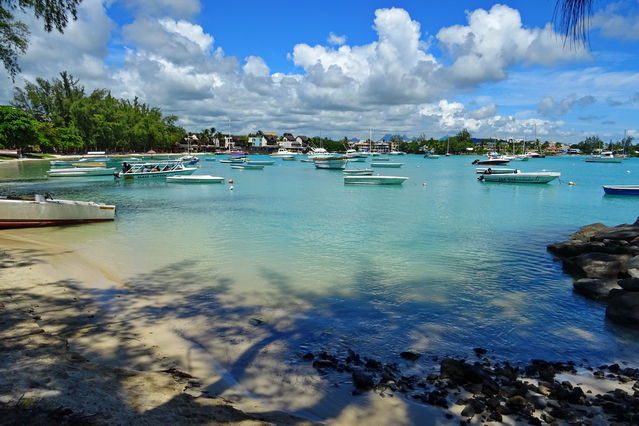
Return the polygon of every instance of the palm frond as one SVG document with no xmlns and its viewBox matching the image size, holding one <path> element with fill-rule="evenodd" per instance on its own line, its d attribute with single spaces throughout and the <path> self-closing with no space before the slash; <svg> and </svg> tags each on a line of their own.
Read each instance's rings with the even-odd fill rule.
<svg viewBox="0 0 639 426">
<path fill-rule="evenodd" d="M 553 20 L 556 24 L 566 36 L 575 41 L 585 42 L 587 39 L 587 35 L 589 27 L 593 4 L 593 0 L 557 0 L 553 15 Z"/>
</svg>

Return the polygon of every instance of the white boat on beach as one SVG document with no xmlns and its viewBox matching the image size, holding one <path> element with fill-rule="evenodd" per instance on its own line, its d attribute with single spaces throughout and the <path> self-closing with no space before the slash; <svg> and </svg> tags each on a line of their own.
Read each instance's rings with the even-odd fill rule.
<svg viewBox="0 0 639 426">
<path fill-rule="evenodd" d="M 486 182 L 515 183 L 547 183 L 561 176 L 560 172 L 542 171 L 537 172 L 522 172 L 516 173 L 494 174 L 490 174 L 486 173 L 479 176 L 478 180 Z"/>
<path fill-rule="evenodd" d="M 115 168 L 97 167 L 81 167 L 77 168 L 53 168 L 46 172 L 49 177 L 73 177 L 96 176 L 111 176 L 115 173 Z"/>
<path fill-rule="evenodd" d="M 344 175 L 344 184 L 357 184 L 380 185 L 399 185 L 408 179 L 408 177 L 390 176 L 348 176 Z"/>
<path fill-rule="evenodd" d="M 166 179 L 167 182 L 174 183 L 199 183 L 197 184 L 206 183 L 223 183 L 225 178 L 209 175 L 178 175 L 176 176 L 168 176 Z"/>
<path fill-rule="evenodd" d="M 162 161 L 160 162 L 136 163 L 133 164 L 123 163 L 122 171 L 117 171 L 113 173 L 116 178 L 122 178 L 126 180 L 129 180 L 141 178 L 163 178 L 174 175 L 191 175 L 199 168 L 193 167 L 187 167 L 180 161 Z"/>
<path fill-rule="evenodd" d="M 50 197 L 37 194 L 34 198 L 0 197 L 0 228 L 15 228 L 60 225 L 106 221 L 114 220 L 116 206 L 92 202 L 64 200 L 55 200 Z"/>
<path fill-rule="evenodd" d="M 399 168 L 403 166 L 403 163 L 385 162 L 378 163 L 376 159 L 375 162 L 370 163 L 372 167 L 381 168 Z"/>
<path fill-rule="evenodd" d="M 19 158 L 20 157 L 20 153 L 19 150 L 15 149 L 0 149 L 0 156 L 5 157 Z"/>
<path fill-rule="evenodd" d="M 371 169 L 346 169 L 342 171 L 344 175 L 352 175 L 350 176 L 358 175 L 356 176 L 372 175 L 374 171 Z"/>
</svg>

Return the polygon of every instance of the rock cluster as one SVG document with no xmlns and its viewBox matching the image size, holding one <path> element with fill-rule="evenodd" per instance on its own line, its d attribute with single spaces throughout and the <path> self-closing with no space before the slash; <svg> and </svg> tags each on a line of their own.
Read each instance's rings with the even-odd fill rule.
<svg viewBox="0 0 639 426">
<path fill-rule="evenodd" d="M 633 327 L 639 327 L 639 217 L 634 224 L 627 224 L 611 227 L 598 223 L 585 226 L 570 236 L 570 240 L 548 245 L 547 249 L 563 262 L 563 270 L 575 278 L 573 286 L 575 291 L 589 298 L 603 301 L 607 303 L 606 316 L 613 322 Z"/>
<path fill-rule="evenodd" d="M 507 362 L 495 362 L 475 351 L 478 360 L 471 362 L 463 359 L 445 358 L 439 362 L 439 370 L 429 374 L 404 376 L 398 363 L 385 363 L 362 356 L 349 349 L 345 354 L 322 352 L 302 354 L 302 359 L 312 362 L 313 367 L 322 375 L 327 375 L 331 372 L 351 376 L 354 395 L 372 391 L 384 396 L 392 396 L 396 393 L 403 394 L 422 403 L 442 408 L 447 419 L 458 417 L 461 423 L 509 422 L 526 423 L 533 425 L 567 423 L 572 424 L 639 423 L 639 369 L 622 368 L 618 365 L 602 366 L 597 369 L 589 368 L 593 377 L 603 380 L 610 380 L 627 385 L 626 390 L 619 388 L 606 393 L 593 395 L 592 391 L 556 377 L 560 373 L 577 374 L 574 362 L 563 363 L 534 360 L 526 366 L 517 366 Z"/>
</svg>

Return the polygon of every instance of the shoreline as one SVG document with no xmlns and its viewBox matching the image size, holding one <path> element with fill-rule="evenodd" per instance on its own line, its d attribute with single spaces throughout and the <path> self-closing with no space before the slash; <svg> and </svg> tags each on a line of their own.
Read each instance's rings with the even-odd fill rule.
<svg viewBox="0 0 639 426">
<path fill-rule="evenodd" d="M 109 302 L 99 297 L 119 298 L 132 291 L 137 303 L 150 304 L 133 284 L 124 282 L 112 271 L 70 249 L 44 241 L 40 231 L 32 232 L 30 239 L 9 230 L 0 233 L 1 269 L 0 306 L 2 321 L 2 354 L 9 354 L 0 364 L 4 379 L 0 379 L 0 412 L 8 412 L 17 419 L 62 415 L 57 407 L 64 407 L 66 420 L 84 416 L 110 424 L 134 421 L 168 419 L 177 424 L 189 423 L 192 416 L 223 421 L 218 415 L 228 415 L 225 421 L 262 421 L 280 424 L 312 424 L 309 420 L 264 405 L 259 397 L 240 391 L 233 376 L 218 366 L 218 376 L 207 377 L 206 372 L 215 356 L 196 353 L 199 342 L 194 339 L 190 347 L 180 348 L 190 354 L 187 361 L 175 356 L 176 334 L 179 324 L 157 324 L 153 336 L 141 335 L 146 329 L 132 322 L 119 321 L 117 314 L 109 310 Z M 385 413 L 386 424 L 412 424 L 426 414 L 432 423 L 468 420 L 479 421 L 481 414 L 476 413 L 484 402 L 476 395 L 470 395 L 464 378 L 455 380 L 433 372 L 425 381 L 413 379 L 403 382 L 404 390 L 396 386 L 405 373 L 397 370 L 393 379 L 384 378 L 377 363 L 355 368 L 364 375 L 350 377 L 349 366 L 361 356 L 347 358 L 337 353 L 302 353 L 300 363 L 320 376 L 310 382 L 308 377 L 295 377 L 308 392 L 290 412 L 335 424 L 364 423 Z M 564 372 L 557 368 L 558 377 L 595 394 L 598 386 L 612 392 L 618 385 L 628 395 L 639 388 L 638 376 L 622 384 L 617 376 L 605 378 L 609 371 L 594 375 L 595 368 L 583 365 L 578 372 L 573 366 Z M 481 354 L 467 363 L 484 380 L 497 381 L 489 373 L 497 363 Z M 305 404 L 320 397 L 313 392 L 320 388 L 314 380 L 334 387 L 332 398 L 307 413 L 304 409 Z M 524 368 L 520 375 L 539 389 L 539 377 L 525 377 Z M 332 407 L 340 399 L 349 399 L 348 407 Z M 547 395 L 527 389 L 537 397 L 549 399 Z M 602 413 L 587 411 L 595 418 L 604 419 Z M 273 380 L 273 376 L 263 373 L 264 380 Z M 442 407 L 441 398 L 447 399 L 447 408 Z M 335 410 L 341 414 L 337 417 L 331 415 Z M 500 406 L 509 407 L 507 399 Z M 389 385 L 389 380 L 395 383 L 396 389 Z M 507 409 L 503 416 L 512 415 Z"/>
</svg>

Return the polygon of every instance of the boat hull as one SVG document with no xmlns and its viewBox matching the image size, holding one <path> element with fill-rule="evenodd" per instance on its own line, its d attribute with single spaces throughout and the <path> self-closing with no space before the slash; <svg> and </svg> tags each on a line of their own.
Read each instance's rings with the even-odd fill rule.
<svg viewBox="0 0 639 426">
<path fill-rule="evenodd" d="M 489 159 L 485 160 L 476 160 L 471 164 L 478 165 L 503 165 L 509 163 L 510 160 L 504 159 Z"/>
<path fill-rule="evenodd" d="M 208 184 L 213 183 L 223 183 L 225 178 L 216 176 L 206 175 L 199 175 L 195 176 L 191 175 L 186 175 L 184 176 L 169 176 L 166 178 L 167 182 L 174 183 L 180 183 L 191 184 L 195 183 L 199 184 L 204 183 Z"/>
<path fill-rule="evenodd" d="M 593 163 L 622 163 L 623 159 L 621 158 L 587 158 L 583 161 Z"/>
<path fill-rule="evenodd" d="M 489 182 L 512 183 L 525 183 L 540 184 L 547 183 L 559 177 L 561 173 L 557 172 L 542 172 L 536 173 L 532 172 L 530 173 L 497 174 L 482 174 L 478 179 L 482 181 Z"/>
<path fill-rule="evenodd" d="M 321 169 L 344 169 L 348 161 L 345 157 L 329 157 L 325 158 L 314 158 L 313 161 L 316 168 Z"/>
<path fill-rule="evenodd" d="M 112 176 L 115 171 L 115 168 L 94 167 L 96 168 L 69 168 L 53 169 L 48 171 L 47 174 L 50 177 L 73 177 L 96 176 Z"/>
<path fill-rule="evenodd" d="M 403 163 L 398 163 L 384 162 L 380 163 L 374 162 L 370 164 L 372 167 L 381 168 L 399 168 L 403 166 Z"/>
<path fill-rule="evenodd" d="M 344 184 L 356 184 L 379 185 L 400 185 L 409 178 L 408 177 L 390 176 L 344 176 Z"/>
<path fill-rule="evenodd" d="M 126 180 L 144 179 L 161 178 L 165 178 L 169 176 L 180 175 L 190 175 L 199 169 L 195 168 L 185 168 L 181 170 L 171 171 L 148 172 L 134 173 L 120 173 L 118 176 Z"/>
<path fill-rule="evenodd" d="M 490 170 L 490 174 L 507 174 L 518 173 L 518 169 L 504 168 L 495 167 L 493 168 L 476 168 L 476 173 L 478 174 L 482 174 L 487 173 L 488 170 Z"/>
<path fill-rule="evenodd" d="M 108 221 L 114 221 L 116 206 L 99 203 L 65 200 L 46 200 L 42 197 L 41 199 L 28 200 L 0 199 L 0 228 L 16 228 L 49 226 Z"/>
<path fill-rule="evenodd" d="M 605 193 L 611 195 L 639 195 L 639 185 L 604 185 L 603 188 Z"/>
<path fill-rule="evenodd" d="M 353 176 L 369 176 L 373 174 L 373 170 L 371 169 L 354 169 L 350 170 L 343 170 L 344 175 Z"/>
<path fill-rule="evenodd" d="M 231 165 L 231 168 L 236 169 L 256 170 L 262 170 L 264 167 L 264 165 L 256 165 L 246 164 L 238 165 L 240 164 L 236 165 Z"/>
</svg>

